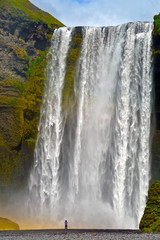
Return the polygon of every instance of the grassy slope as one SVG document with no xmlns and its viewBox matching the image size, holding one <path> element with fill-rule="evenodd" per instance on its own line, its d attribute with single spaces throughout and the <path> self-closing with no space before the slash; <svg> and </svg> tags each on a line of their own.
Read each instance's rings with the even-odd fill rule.
<svg viewBox="0 0 160 240">
<path fill-rule="evenodd" d="M 35 6 L 27 0 L 0 0 L 0 7 L 2 8 L 6 8 L 9 14 L 13 16 L 20 16 L 24 14 L 25 15 L 30 19 L 37 22 L 43 22 L 47 24 L 48 26 L 49 27 L 53 29 L 59 27 L 64 26 L 62 23 L 55 18 L 49 14 L 43 11 Z"/>
</svg>

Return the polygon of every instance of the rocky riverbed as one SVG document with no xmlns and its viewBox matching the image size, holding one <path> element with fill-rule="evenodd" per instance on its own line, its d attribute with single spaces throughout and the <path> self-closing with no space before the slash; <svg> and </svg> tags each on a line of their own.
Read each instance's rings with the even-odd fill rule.
<svg viewBox="0 0 160 240">
<path fill-rule="evenodd" d="M 1 231 L 0 234 L 0 240 L 29 240 L 131 240 L 159 240 L 160 238 L 160 233 L 154 234 L 150 234 L 144 233 L 146 234 L 141 234 L 137 231 L 117 231 L 119 230 L 111 231 L 107 231 L 109 230 L 103 231 L 93 230 L 89 231 L 87 230 L 71 230 L 67 231 L 63 230 L 37 230 L 35 231 Z"/>
</svg>

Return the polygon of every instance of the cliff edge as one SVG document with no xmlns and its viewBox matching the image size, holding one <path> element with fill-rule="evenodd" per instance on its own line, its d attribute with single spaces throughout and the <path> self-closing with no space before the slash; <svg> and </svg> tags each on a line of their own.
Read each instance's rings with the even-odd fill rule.
<svg viewBox="0 0 160 240">
<path fill-rule="evenodd" d="M 40 104 L 42 99 L 44 82 L 45 78 L 44 74 L 44 70 L 46 63 L 46 57 L 52 35 L 55 28 L 65 26 L 49 14 L 41 10 L 32 4 L 27 0 L 0 0 L 0 83 L 0 191 L 6 188 L 6 187 L 21 186 L 27 178 L 33 159 L 33 153 L 37 131 L 37 126 L 39 118 Z"/>
</svg>

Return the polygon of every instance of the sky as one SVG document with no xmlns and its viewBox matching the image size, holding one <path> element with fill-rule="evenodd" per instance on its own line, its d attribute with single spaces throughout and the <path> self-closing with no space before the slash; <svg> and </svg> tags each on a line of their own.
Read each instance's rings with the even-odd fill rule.
<svg viewBox="0 0 160 240">
<path fill-rule="evenodd" d="M 128 22 L 143 21 L 153 21 L 153 15 L 160 13 L 160 0 L 29 0 L 35 5 L 43 10 L 48 12 L 55 17 L 65 25 L 68 26 L 107 26 L 116 25 Z"/>
</svg>

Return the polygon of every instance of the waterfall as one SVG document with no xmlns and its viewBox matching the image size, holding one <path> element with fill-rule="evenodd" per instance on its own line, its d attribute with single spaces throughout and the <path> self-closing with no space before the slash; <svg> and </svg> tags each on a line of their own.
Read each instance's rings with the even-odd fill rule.
<svg viewBox="0 0 160 240">
<path fill-rule="evenodd" d="M 145 206 L 150 177 L 150 140 L 152 77 L 151 50 L 153 23 L 138 22 L 125 24 L 114 27 L 92 27 L 62 28 L 55 30 L 48 58 L 48 64 L 46 70 L 47 79 L 40 118 L 38 135 L 35 150 L 35 162 L 29 180 L 30 215 L 42 223 L 46 221 L 52 223 L 52 227 L 63 227 L 65 218 L 69 221 L 70 227 L 85 228 L 137 228 Z M 78 43 L 75 42 L 78 37 Z"/>
</svg>

